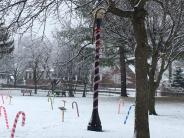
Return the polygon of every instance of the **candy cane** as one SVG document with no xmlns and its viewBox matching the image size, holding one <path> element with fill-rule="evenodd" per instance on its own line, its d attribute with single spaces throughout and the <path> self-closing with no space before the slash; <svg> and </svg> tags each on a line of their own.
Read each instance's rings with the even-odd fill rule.
<svg viewBox="0 0 184 138">
<path fill-rule="evenodd" d="M 48 102 L 52 103 L 51 104 L 51 108 L 53 111 L 53 101 L 51 97 L 49 95 L 48 100 Z"/>
<path fill-rule="evenodd" d="M 1 115 L 1 109 L 3 108 L 5 120 L 7 129 L 9 129 L 9 126 L 7 114 L 5 107 L 1 106 L 0 107 L 0 117 Z"/>
<path fill-rule="evenodd" d="M 125 119 L 124 123 L 125 125 L 127 121 L 131 110 L 132 106 L 136 106 L 135 105 L 131 105 L 129 108 L 128 112 Z"/>
<path fill-rule="evenodd" d="M 75 107 L 73 106 L 74 104 L 75 103 L 77 111 L 77 114 L 79 118 L 79 113 L 78 106 L 77 102 L 73 101 L 75 102 L 72 102 L 72 109 Z"/>
<path fill-rule="evenodd" d="M 9 97 L 9 104 L 11 104 L 11 100 L 13 97 L 11 95 L 7 95 L 6 98 L 7 100 Z"/>
<path fill-rule="evenodd" d="M 54 104 L 54 100 L 56 96 L 56 93 L 54 93 L 53 96 L 53 102 Z"/>
<path fill-rule="evenodd" d="M 64 111 L 67 109 L 64 107 L 58 107 L 62 112 L 62 122 L 64 122 Z"/>
<path fill-rule="evenodd" d="M 65 108 L 65 105 L 66 101 L 64 100 L 62 100 L 64 105 Z"/>
<path fill-rule="evenodd" d="M 14 122 L 13 127 L 11 131 L 11 138 L 14 138 L 15 131 L 18 120 L 19 116 L 22 115 L 22 124 L 20 125 L 24 126 L 25 124 L 25 113 L 21 111 L 19 111 L 16 116 Z"/>
<path fill-rule="evenodd" d="M 4 105 L 4 99 L 2 94 L 1 96 L 2 100 L 2 101 Z"/>
<path fill-rule="evenodd" d="M 11 91 L 8 91 L 8 95 L 7 98 L 9 98 L 9 104 L 11 104 L 11 100 L 13 97 L 11 95 Z"/>
<path fill-rule="evenodd" d="M 119 101 L 118 112 L 119 115 L 120 113 L 121 104 L 123 106 L 124 106 L 124 102 L 121 98 Z"/>
<path fill-rule="evenodd" d="M 9 104 L 11 104 L 11 99 L 13 98 L 10 94 L 9 96 Z"/>
</svg>

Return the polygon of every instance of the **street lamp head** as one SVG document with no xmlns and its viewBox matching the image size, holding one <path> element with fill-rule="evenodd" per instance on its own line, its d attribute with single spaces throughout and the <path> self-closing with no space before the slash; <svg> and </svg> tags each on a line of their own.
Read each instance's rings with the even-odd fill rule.
<svg viewBox="0 0 184 138">
<path fill-rule="evenodd" d="M 96 19 L 102 19 L 105 15 L 106 11 L 105 8 L 101 7 L 97 8 L 96 10 L 94 10 L 93 14 Z"/>
</svg>

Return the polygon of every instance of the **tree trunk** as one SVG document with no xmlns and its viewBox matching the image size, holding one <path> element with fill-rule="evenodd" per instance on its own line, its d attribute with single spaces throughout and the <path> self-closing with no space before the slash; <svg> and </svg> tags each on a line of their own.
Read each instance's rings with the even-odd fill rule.
<svg viewBox="0 0 184 138">
<path fill-rule="evenodd" d="M 125 53 L 124 49 L 121 45 L 119 48 L 120 60 L 120 64 L 121 78 L 121 96 L 126 97 L 127 97 L 126 82 L 126 68 Z"/>
<path fill-rule="evenodd" d="M 152 115 L 157 115 L 155 108 L 155 99 L 156 91 L 159 86 L 160 82 L 162 78 L 162 76 L 165 70 L 165 59 L 162 59 L 161 66 L 157 77 L 155 80 L 155 73 L 154 73 L 156 70 L 156 63 L 152 64 L 152 68 L 150 72 L 149 79 L 149 114 Z"/>
<path fill-rule="evenodd" d="M 156 83 L 156 77 L 157 73 L 156 75 L 157 61 L 158 61 L 157 59 L 158 55 L 153 53 L 156 53 L 154 52 L 153 52 L 152 59 L 151 68 L 149 74 L 149 79 L 148 83 L 149 91 L 149 105 L 148 110 L 149 108 L 149 114 L 152 115 L 157 115 L 155 108 L 155 102 L 156 88 L 157 90 Z M 152 50 L 154 51 L 156 50 Z"/>
<path fill-rule="evenodd" d="M 38 90 L 37 84 L 37 80 L 34 84 L 34 89 L 36 95 L 37 93 L 37 88 Z"/>
<path fill-rule="evenodd" d="M 17 83 L 17 78 L 14 78 L 14 87 L 16 87 Z"/>
<path fill-rule="evenodd" d="M 149 84 L 149 115 L 157 115 L 155 108 L 155 101 L 156 87 L 154 86 L 154 82 L 150 83 Z"/>
<path fill-rule="evenodd" d="M 172 63 L 170 63 L 169 66 L 169 81 L 171 84 L 172 80 Z"/>
<path fill-rule="evenodd" d="M 86 92 L 87 84 L 88 83 L 84 82 L 84 88 L 82 97 L 86 97 Z"/>
<path fill-rule="evenodd" d="M 16 87 L 17 83 L 17 77 L 14 73 L 14 87 Z"/>
<path fill-rule="evenodd" d="M 148 54 L 147 49 L 147 36 L 144 21 L 145 21 L 145 17 L 147 12 L 142 8 L 135 8 L 135 10 L 132 21 L 133 26 L 135 35 L 136 43 L 137 41 L 137 46 L 135 50 L 135 58 L 136 78 L 136 97 L 135 116 L 135 127 L 134 132 L 135 138 L 150 138 L 149 129 L 148 110 L 148 92 L 147 73 L 147 58 Z"/>
<path fill-rule="evenodd" d="M 37 94 L 37 71 L 35 67 L 33 70 L 33 75 L 34 87 L 34 93 Z"/>
<path fill-rule="evenodd" d="M 149 111 L 149 115 L 157 115 L 155 108 L 155 97 L 157 86 L 156 88 L 155 75 L 155 71 L 156 67 L 154 63 L 154 66 L 152 63 L 152 67 L 151 70 L 149 74 L 149 79 L 148 83 L 149 89 L 149 105 L 148 109 Z"/>
<path fill-rule="evenodd" d="M 14 76 L 13 74 L 14 78 L 14 87 L 16 87 L 17 81 L 17 73 L 15 69 L 14 72 Z"/>
<path fill-rule="evenodd" d="M 74 91 L 73 82 L 70 78 L 69 80 L 68 88 L 69 94 L 68 92 L 69 96 L 70 97 L 74 97 Z"/>
</svg>

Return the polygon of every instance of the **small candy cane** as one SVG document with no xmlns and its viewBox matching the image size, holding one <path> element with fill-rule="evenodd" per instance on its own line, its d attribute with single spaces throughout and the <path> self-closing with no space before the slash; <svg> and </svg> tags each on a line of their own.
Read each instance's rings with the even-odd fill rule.
<svg viewBox="0 0 184 138">
<path fill-rule="evenodd" d="M 77 114 L 79 118 L 79 113 L 78 106 L 77 102 L 73 101 L 75 102 L 72 102 L 72 110 L 74 107 L 73 108 L 74 103 L 75 103 L 77 111 Z"/>
<path fill-rule="evenodd" d="M 4 98 L 2 94 L 1 96 L 2 100 L 2 101 L 4 105 Z"/>
<path fill-rule="evenodd" d="M 0 117 L 1 115 L 1 111 L 3 108 L 5 120 L 7 129 L 9 129 L 9 126 L 7 114 L 5 107 L 1 106 L 0 107 Z"/>
<path fill-rule="evenodd" d="M 124 106 L 124 102 L 123 99 L 120 99 L 119 102 L 118 110 L 118 114 L 120 114 L 121 105 Z"/>
<path fill-rule="evenodd" d="M 129 108 L 128 112 L 125 119 L 124 123 L 125 125 L 127 121 L 131 110 L 132 106 L 136 106 L 135 105 L 131 105 Z"/>
</svg>

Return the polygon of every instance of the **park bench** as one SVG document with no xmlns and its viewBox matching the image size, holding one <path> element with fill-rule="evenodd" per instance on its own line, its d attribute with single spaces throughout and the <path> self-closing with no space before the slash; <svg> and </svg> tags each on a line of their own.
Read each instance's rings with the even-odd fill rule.
<svg viewBox="0 0 184 138">
<path fill-rule="evenodd" d="M 33 90 L 27 89 L 21 89 L 21 93 L 22 93 L 24 97 L 25 94 L 29 94 L 31 97 L 32 91 Z"/>
<path fill-rule="evenodd" d="M 60 90 L 55 90 L 53 91 L 57 94 L 55 95 L 61 95 L 62 97 L 66 97 L 66 91 Z"/>
</svg>

